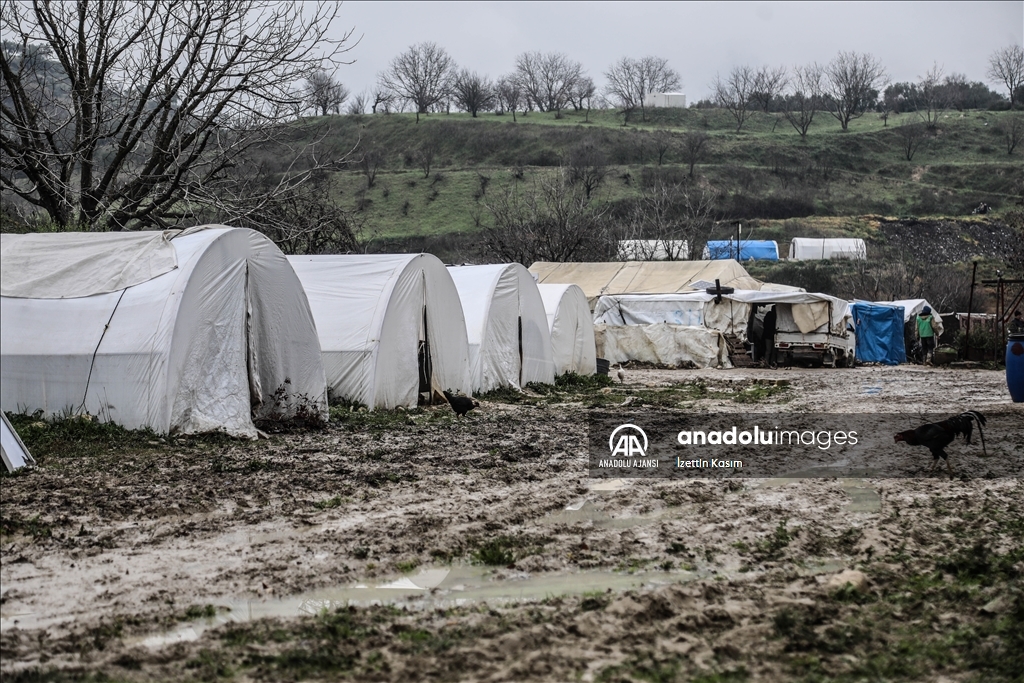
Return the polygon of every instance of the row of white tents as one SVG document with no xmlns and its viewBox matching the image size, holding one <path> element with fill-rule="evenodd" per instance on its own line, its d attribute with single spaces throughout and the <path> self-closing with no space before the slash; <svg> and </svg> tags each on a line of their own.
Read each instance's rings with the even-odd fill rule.
<svg viewBox="0 0 1024 683">
<path fill-rule="evenodd" d="M 593 373 L 596 369 L 592 321 L 586 299 L 577 286 L 538 287 L 533 276 L 518 264 L 449 267 L 430 255 L 285 256 L 272 242 L 253 230 L 204 225 L 188 230 L 138 233 L 1 235 L 0 240 L 0 408 L 5 411 L 96 415 L 130 428 L 148 427 L 160 433 L 188 433 L 217 430 L 248 437 L 256 436 L 255 420 L 326 414 L 329 396 L 378 408 L 415 407 L 421 395 L 447 390 L 467 394 L 552 380 L 562 372 Z"/>
</svg>

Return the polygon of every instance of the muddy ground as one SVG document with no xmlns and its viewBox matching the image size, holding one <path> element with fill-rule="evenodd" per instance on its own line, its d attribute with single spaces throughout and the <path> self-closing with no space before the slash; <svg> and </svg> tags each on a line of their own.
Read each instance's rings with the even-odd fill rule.
<svg viewBox="0 0 1024 683">
<path fill-rule="evenodd" d="M 280 680 L 913 681 L 1020 680 L 1024 673 L 1024 492 L 1020 483 L 1024 430 L 1004 427 L 1024 423 L 1024 406 L 1011 404 L 1000 372 L 900 366 L 831 370 L 628 370 L 626 384 L 491 396 L 467 419 L 457 420 L 445 406 L 395 413 L 358 413 L 335 407 L 326 430 L 277 433 L 251 444 L 214 436 L 165 439 L 80 421 L 52 423 L 16 416 L 16 424 L 40 463 L 35 470 L 2 478 L 0 670 L 5 680 Z M 975 442 L 950 446 L 957 477 L 928 472 L 929 453 L 896 443 L 879 447 L 879 460 L 920 461 L 908 478 L 592 481 L 587 468 L 586 411 L 627 402 L 683 412 L 898 413 L 910 415 L 980 410 L 1005 426 L 987 442 L 1000 474 L 992 475 Z"/>
</svg>

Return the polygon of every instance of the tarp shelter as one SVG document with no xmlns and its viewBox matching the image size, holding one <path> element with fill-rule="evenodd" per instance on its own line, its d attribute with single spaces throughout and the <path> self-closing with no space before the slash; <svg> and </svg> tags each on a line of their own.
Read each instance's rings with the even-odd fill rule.
<svg viewBox="0 0 1024 683">
<path fill-rule="evenodd" d="M 455 266 L 448 269 L 456 285 L 466 321 L 470 363 L 470 384 L 475 392 L 485 392 L 503 386 L 521 387 L 530 382 L 553 383 L 554 367 L 550 337 L 544 305 L 534 279 L 519 263 L 475 266 Z"/>
<path fill-rule="evenodd" d="M 895 365 L 906 362 L 906 355 L 904 339 L 904 307 L 894 304 L 857 301 L 850 306 L 856 334 L 856 358 L 863 362 L 875 362 L 890 365 Z"/>
<path fill-rule="evenodd" d="M 602 357 L 614 364 L 635 361 L 674 366 L 684 366 L 691 365 L 699 368 L 718 367 L 731 368 L 727 344 L 721 332 L 703 327 L 678 325 L 666 323 L 657 323 L 646 325 L 595 325 L 595 338 Z"/>
<path fill-rule="evenodd" d="M 756 260 L 779 261 L 778 245 L 775 241 L 763 240 L 739 240 L 738 261 Z M 704 258 L 713 260 L 732 259 L 737 259 L 737 242 L 733 240 L 715 240 L 707 242 L 704 253 Z"/>
<path fill-rule="evenodd" d="M 749 275 L 737 261 L 729 259 L 714 261 L 614 262 L 563 263 L 545 262 L 535 262 L 530 269 L 540 284 L 576 284 L 583 290 L 592 309 L 600 296 L 608 294 L 655 294 L 696 291 L 714 285 L 715 279 L 719 280 L 721 285 L 742 289 L 761 289 L 762 283 Z"/>
<path fill-rule="evenodd" d="M 617 259 L 624 261 L 651 261 L 684 260 L 689 259 L 688 244 L 687 240 L 645 239 L 618 240 Z"/>
<path fill-rule="evenodd" d="M 848 302 L 825 294 L 787 291 L 769 291 L 737 290 L 732 293 L 723 295 L 720 303 L 714 295 L 704 292 L 652 295 L 611 295 L 600 297 L 594 312 L 595 324 L 624 325 L 647 325 L 664 323 L 687 326 L 700 326 L 744 338 L 751 305 L 787 304 L 778 311 L 778 329 L 790 329 L 806 334 L 828 325 L 837 330 L 843 330 L 844 319 L 850 315 Z"/>
<path fill-rule="evenodd" d="M 405 254 L 397 255 L 360 255 L 294 256 L 288 257 L 307 295 L 316 324 L 330 395 L 375 408 L 416 407 L 420 394 L 446 390 L 469 394 L 469 358 L 465 322 L 456 287 L 443 263 L 430 254 Z"/>
<path fill-rule="evenodd" d="M 579 374 L 594 374 L 597 370 L 593 320 L 587 300 L 581 289 L 575 285 L 551 284 L 553 285 L 537 285 L 544 304 L 550 333 L 555 372 L 558 376 L 570 371 Z"/>
<path fill-rule="evenodd" d="M 932 311 L 933 317 L 941 323 L 941 317 L 938 313 L 935 308 L 931 306 L 927 300 L 923 299 L 911 299 L 909 300 L 897 300 L 886 302 L 874 302 L 878 304 L 885 305 L 898 306 L 904 308 L 904 323 L 911 322 L 917 315 L 921 313 L 924 307 L 929 307 Z"/>
<path fill-rule="evenodd" d="M 789 259 L 796 260 L 822 260 L 841 259 L 866 260 L 866 246 L 863 239 L 855 238 L 793 238 L 790 244 Z"/>
<path fill-rule="evenodd" d="M 1 421 L 0 426 L 0 457 L 6 470 L 12 472 L 28 465 L 35 465 L 35 461 L 4 413 L 0 412 Z"/>
<path fill-rule="evenodd" d="M 148 427 L 159 433 L 221 432 L 255 438 L 254 418 L 288 419 L 299 414 L 327 416 L 326 385 L 314 321 L 304 292 L 287 259 L 271 241 L 253 230 L 203 225 L 186 231 L 98 233 L 3 234 L 0 240 L 2 295 L 0 299 L 0 406 L 4 411 L 85 412 L 130 428 Z"/>
</svg>

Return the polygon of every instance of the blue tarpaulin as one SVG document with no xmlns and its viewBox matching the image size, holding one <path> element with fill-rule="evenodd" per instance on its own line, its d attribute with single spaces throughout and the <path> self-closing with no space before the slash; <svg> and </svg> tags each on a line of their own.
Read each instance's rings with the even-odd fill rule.
<svg viewBox="0 0 1024 683">
<path fill-rule="evenodd" d="M 856 359 L 863 362 L 875 362 L 894 365 L 906 362 L 906 354 L 904 342 L 904 310 L 902 306 L 897 306 L 858 301 L 851 306 L 856 335 Z"/>
<path fill-rule="evenodd" d="M 706 258 L 711 260 L 736 259 L 741 261 L 748 260 L 760 260 L 779 261 L 778 246 L 775 241 L 759 240 L 741 240 L 738 259 L 736 253 L 736 240 L 731 240 L 707 241 Z"/>
</svg>

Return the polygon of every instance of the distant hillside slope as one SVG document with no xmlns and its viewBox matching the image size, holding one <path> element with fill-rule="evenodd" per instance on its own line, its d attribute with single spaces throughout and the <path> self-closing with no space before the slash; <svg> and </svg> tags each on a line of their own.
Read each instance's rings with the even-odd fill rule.
<svg viewBox="0 0 1024 683">
<path fill-rule="evenodd" d="M 308 131 L 327 131 L 326 141 L 340 157 L 348 153 L 333 182 L 345 205 L 358 212 L 364 224 L 364 239 L 415 238 L 474 233 L 489 221 L 488 193 L 517 177 L 523 184 L 556 172 L 569 152 L 584 144 L 596 149 L 608 172 L 594 199 L 600 203 L 629 202 L 657 178 L 685 182 L 689 173 L 681 147 L 687 133 L 706 133 L 710 152 L 696 164 L 695 174 L 720 192 L 718 213 L 721 220 L 766 219 L 874 214 L 893 216 L 966 215 L 982 201 L 998 212 L 1020 203 L 1024 181 L 1024 143 L 1008 155 L 1003 126 L 1022 112 L 946 112 L 935 130 L 926 131 L 910 161 L 906 157 L 904 125 L 919 123 L 914 114 L 890 116 L 887 125 L 874 113 L 854 121 L 845 133 L 834 119 L 821 113 L 803 140 L 780 115 L 757 113 L 738 134 L 732 119 L 722 110 L 654 110 L 650 122 L 625 127 L 615 112 L 568 113 L 558 121 L 549 113 L 534 112 L 513 123 L 511 115 L 430 115 L 417 125 L 411 115 L 334 116 L 307 120 Z M 380 158 L 372 188 L 357 161 L 368 151 Z M 428 174 L 421 165 L 425 149 L 431 158 Z"/>
</svg>

